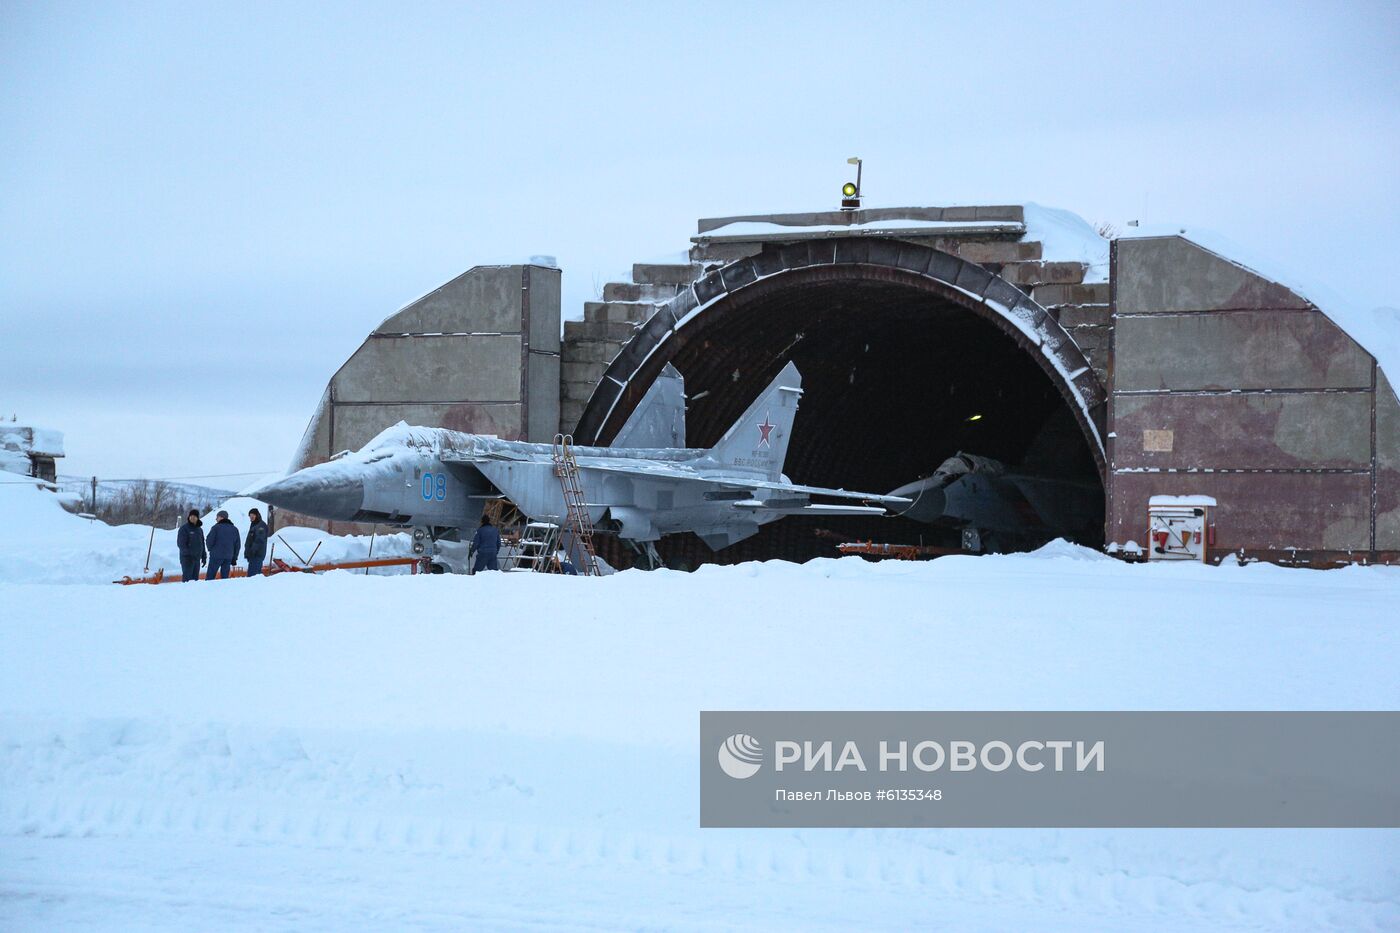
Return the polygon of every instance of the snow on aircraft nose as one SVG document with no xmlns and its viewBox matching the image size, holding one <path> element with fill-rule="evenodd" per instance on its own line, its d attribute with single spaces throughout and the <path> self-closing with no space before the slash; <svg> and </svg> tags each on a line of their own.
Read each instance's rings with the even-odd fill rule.
<svg viewBox="0 0 1400 933">
<path fill-rule="evenodd" d="M 364 499 L 364 481 L 335 463 L 326 463 L 306 468 L 286 477 L 264 485 L 251 492 L 251 496 L 274 506 L 310 516 L 331 520 L 350 521 L 362 510 Z"/>
</svg>

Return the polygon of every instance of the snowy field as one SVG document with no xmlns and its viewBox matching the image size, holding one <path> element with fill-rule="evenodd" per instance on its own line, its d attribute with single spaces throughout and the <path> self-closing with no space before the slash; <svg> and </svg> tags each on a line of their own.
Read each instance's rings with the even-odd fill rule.
<svg viewBox="0 0 1400 933">
<path fill-rule="evenodd" d="M 1025 830 L 699 830 L 696 745 L 699 709 L 1388 709 L 1400 708 L 1400 570 L 1379 568 L 1318 572 L 1267 567 L 1129 566 L 1062 544 L 1032 555 L 871 564 L 853 558 L 582 578 L 495 574 L 468 578 L 336 574 L 188 585 L 118 587 L 98 582 L 141 571 L 148 531 L 88 524 L 27 487 L 3 487 L 0 511 L 0 929 L 338 930 L 342 929 L 1389 930 L 1400 928 L 1400 831 Z M 321 551 L 350 557 L 364 542 L 330 541 Z"/>
<path fill-rule="evenodd" d="M 141 578 L 159 570 L 180 578 L 176 524 L 183 516 L 171 516 L 169 528 L 130 525 L 112 527 L 98 521 L 81 518 L 56 507 L 56 497 L 20 483 L 12 473 L 0 477 L 0 583 L 25 582 L 60 583 L 108 583 L 128 577 Z M 273 555 L 297 566 L 314 553 L 316 562 L 364 559 L 369 553 L 370 537 L 332 536 L 309 528 L 289 527 L 276 530 L 270 542 Z M 270 514 L 266 505 L 249 498 L 232 498 L 222 505 L 238 529 L 241 541 L 247 534 L 249 507 L 258 507 L 263 516 Z M 372 557 L 407 557 L 411 544 L 408 534 L 381 534 L 374 539 Z M 210 514 L 203 519 L 202 531 L 207 534 L 215 520 Z M 377 574 L 405 573 L 409 571 L 382 568 L 372 571 Z"/>
</svg>

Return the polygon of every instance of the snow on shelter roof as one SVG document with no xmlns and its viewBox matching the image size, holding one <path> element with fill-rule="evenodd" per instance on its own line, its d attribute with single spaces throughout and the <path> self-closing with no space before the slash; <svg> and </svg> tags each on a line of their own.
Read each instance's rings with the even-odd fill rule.
<svg viewBox="0 0 1400 933">
<path fill-rule="evenodd" d="M 908 207 L 873 209 L 886 216 L 881 219 L 849 224 L 829 223 L 793 224 L 781 222 L 783 217 L 795 218 L 800 215 L 772 215 L 773 221 L 754 217 L 702 222 L 702 231 L 692 241 L 775 241 L 846 235 L 869 236 L 906 236 L 1002 234 L 1020 233 L 1022 241 L 1042 243 L 1042 261 L 1079 262 L 1086 266 L 1085 283 L 1108 282 L 1110 240 L 1072 211 L 1026 202 L 1021 207 L 1022 223 L 1006 219 L 955 221 L 918 219 L 937 209 Z M 1211 231 L 1163 225 L 1131 228 L 1117 237 L 1121 239 L 1179 236 L 1217 255 L 1223 260 L 1283 286 L 1313 304 L 1375 358 L 1396 392 L 1400 395 L 1400 309 L 1387 307 L 1366 309 L 1321 283 L 1308 280 Z M 908 210 L 908 219 L 889 215 Z"/>
<path fill-rule="evenodd" d="M 942 233 L 1022 233 L 1026 226 L 1018 222 L 986 220 L 951 221 L 907 219 L 893 219 L 845 224 L 824 224 L 792 225 L 769 221 L 737 221 L 693 237 L 693 241 L 754 241 L 798 239 L 807 239 L 822 235 L 835 236 L 887 236 L 903 234 L 926 235 Z"/>
<path fill-rule="evenodd" d="M 771 215 L 772 220 L 755 217 L 702 221 L 702 232 L 691 238 L 693 242 L 763 242 L 841 236 L 893 236 L 897 237 L 1018 235 L 1024 241 L 1041 242 L 1044 261 L 1079 262 L 1087 266 L 1084 282 L 1104 282 L 1108 281 L 1109 243 L 1092 225 L 1073 212 L 1028 202 L 1018 208 L 990 208 L 1000 216 L 996 219 L 957 220 L 929 219 L 943 208 L 868 208 L 869 213 L 884 215 L 877 219 L 856 221 L 865 211 L 851 217 L 852 222 L 800 223 L 790 222 L 799 217 L 815 219 L 830 217 L 834 212 L 800 215 Z M 911 217 L 896 216 L 906 210 Z"/>
</svg>

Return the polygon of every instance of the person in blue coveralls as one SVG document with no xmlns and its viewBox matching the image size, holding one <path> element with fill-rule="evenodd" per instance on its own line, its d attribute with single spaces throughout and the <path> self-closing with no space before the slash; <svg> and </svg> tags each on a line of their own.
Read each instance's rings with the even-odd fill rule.
<svg viewBox="0 0 1400 933">
<path fill-rule="evenodd" d="M 500 545 L 500 532 L 492 523 L 489 517 L 483 516 L 479 527 L 472 538 L 472 546 L 475 557 L 473 573 L 485 570 L 498 570 L 497 557 Z"/>
<path fill-rule="evenodd" d="M 198 580 L 200 569 L 206 562 L 207 552 L 199 511 L 191 508 L 187 516 L 187 521 L 181 525 L 177 533 L 177 543 L 182 572 L 182 582 L 188 582 Z"/>
<path fill-rule="evenodd" d="M 238 558 L 241 536 L 236 526 L 230 522 L 227 511 L 221 509 L 217 514 L 217 521 L 206 537 L 208 556 L 208 571 L 205 580 L 226 579 L 230 576 L 232 565 Z"/>
<path fill-rule="evenodd" d="M 250 523 L 244 545 L 244 555 L 247 562 L 247 573 L 249 578 L 262 576 L 262 567 L 267 553 L 269 528 L 257 508 L 252 508 L 248 514 Z"/>
</svg>

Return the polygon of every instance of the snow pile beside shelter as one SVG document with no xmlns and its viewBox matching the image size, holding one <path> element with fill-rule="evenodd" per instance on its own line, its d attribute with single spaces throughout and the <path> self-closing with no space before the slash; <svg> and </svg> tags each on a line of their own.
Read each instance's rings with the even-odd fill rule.
<svg viewBox="0 0 1400 933">
<path fill-rule="evenodd" d="M 1043 259 L 1049 261 L 1082 263 L 1086 268 L 1083 283 L 1105 283 L 1109 281 L 1110 269 L 1110 242 L 1082 217 L 1074 212 L 1027 202 L 1024 207 L 1025 239 L 1042 243 Z"/>
</svg>

